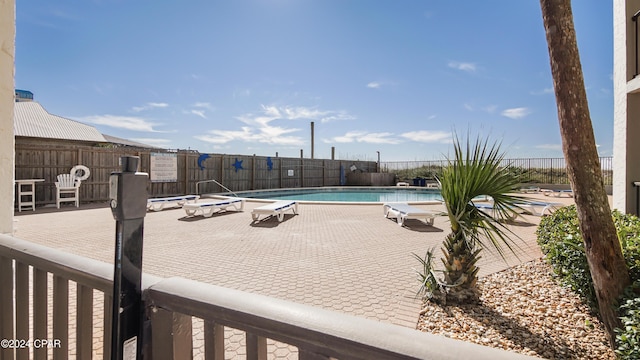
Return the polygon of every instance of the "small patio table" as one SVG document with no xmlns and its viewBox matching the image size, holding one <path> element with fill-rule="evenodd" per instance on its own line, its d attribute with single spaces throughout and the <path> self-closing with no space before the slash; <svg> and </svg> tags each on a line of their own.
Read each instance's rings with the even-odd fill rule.
<svg viewBox="0 0 640 360">
<path fill-rule="evenodd" d="M 35 211 L 36 198 L 35 185 L 36 182 L 44 182 L 44 179 L 19 179 L 14 181 L 18 186 L 18 209 L 20 213 L 23 207 L 27 206 L 31 206 L 32 211 Z M 26 197 L 30 197 L 29 200 L 23 200 L 23 196 Z"/>
</svg>

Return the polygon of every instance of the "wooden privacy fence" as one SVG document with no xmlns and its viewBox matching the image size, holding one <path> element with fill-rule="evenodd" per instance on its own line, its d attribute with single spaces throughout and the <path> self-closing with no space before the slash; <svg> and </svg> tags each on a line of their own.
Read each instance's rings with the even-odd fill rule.
<svg viewBox="0 0 640 360">
<path fill-rule="evenodd" d="M 44 179 L 44 182 L 37 183 L 35 190 L 38 205 L 55 203 L 55 183 L 57 175 L 68 173 L 76 165 L 84 165 L 90 169 L 91 175 L 80 187 L 80 202 L 103 202 L 109 199 L 109 177 L 112 172 L 120 171 L 119 158 L 126 155 L 140 157 L 140 171 L 150 173 L 152 154 L 159 153 L 175 155 L 177 164 L 176 181 L 162 182 L 149 181 L 148 190 L 149 197 L 160 197 L 196 193 L 196 183 L 208 180 L 215 180 L 233 191 L 346 185 L 341 174 L 352 171 L 367 172 L 376 172 L 377 162 L 364 161 L 273 157 L 250 155 L 205 154 L 184 150 L 175 151 L 123 148 L 107 148 L 84 146 L 57 147 L 16 144 L 15 155 L 15 179 Z M 199 193 L 217 193 L 226 191 L 214 182 L 200 184 Z"/>
</svg>

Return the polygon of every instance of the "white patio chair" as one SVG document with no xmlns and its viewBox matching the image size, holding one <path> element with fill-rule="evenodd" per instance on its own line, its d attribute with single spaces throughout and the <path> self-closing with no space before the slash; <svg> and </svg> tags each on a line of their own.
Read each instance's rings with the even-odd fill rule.
<svg viewBox="0 0 640 360">
<path fill-rule="evenodd" d="M 57 176 L 57 181 L 55 182 L 56 190 L 56 205 L 59 210 L 60 206 L 60 202 L 75 202 L 76 207 L 79 207 L 79 188 L 81 184 L 81 180 L 73 175 L 71 174 L 61 174 Z"/>
<path fill-rule="evenodd" d="M 70 173 L 57 175 L 57 181 L 55 182 L 56 190 L 56 205 L 59 210 L 60 206 L 60 202 L 75 202 L 75 206 L 79 208 L 79 190 L 82 180 L 85 180 L 89 177 L 90 173 L 89 169 L 85 166 L 81 165 L 77 165 L 71 169 Z"/>
</svg>

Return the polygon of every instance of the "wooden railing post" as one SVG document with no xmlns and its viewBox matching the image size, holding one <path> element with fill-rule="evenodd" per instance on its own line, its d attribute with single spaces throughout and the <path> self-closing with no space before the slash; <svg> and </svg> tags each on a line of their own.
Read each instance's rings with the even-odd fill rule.
<svg viewBox="0 0 640 360">
<path fill-rule="evenodd" d="M 76 359 L 88 359 L 92 358 L 93 328 L 93 289 L 77 283 L 76 333 Z"/>
<path fill-rule="evenodd" d="M 205 360 L 225 360 L 224 332 L 224 326 L 208 320 L 204 320 L 204 325 L 205 349 Z"/>
<path fill-rule="evenodd" d="M 255 334 L 248 332 L 246 334 L 246 342 L 247 360 L 267 360 L 267 349 L 266 338 L 258 336 Z"/>
<path fill-rule="evenodd" d="M 13 263 L 12 259 L 0 256 L 0 339 L 11 339 L 15 338 L 14 333 L 14 315 L 13 286 Z M 8 348 L 6 349 L 0 349 L 0 360 L 9 359 L 14 360 L 14 350 Z"/>
<path fill-rule="evenodd" d="M 33 267 L 33 308 L 34 338 L 39 339 L 48 339 L 48 318 L 47 314 L 48 310 L 48 276 L 46 271 Z M 35 359 L 47 359 L 47 346 L 40 347 L 34 348 L 34 355 Z"/>
<path fill-rule="evenodd" d="M 29 328 L 29 276 L 28 265 L 21 262 L 16 261 L 16 273 L 15 280 L 16 294 L 16 339 L 25 340 L 31 340 Z M 16 351 L 16 360 L 25 360 L 29 359 L 29 346 L 17 348 Z"/>
<path fill-rule="evenodd" d="M 193 359 L 192 338 L 192 326 L 191 317 L 186 315 L 180 314 L 157 307 L 152 307 L 149 312 L 149 316 L 151 320 L 151 329 L 152 333 L 151 340 L 152 357 L 154 360 L 158 359 L 162 360 L 167 359 Z"/>
<path fill-rule="evenodd" d="M 54 358 L 57 360 L 65 360 L 68 358 L 69 340 L 68 304 L 68 280 L 54 274 L 53 285 L 53 336 L 55 340 L 59 340 L 62 345 L 53 349 Z"/>
</svg>

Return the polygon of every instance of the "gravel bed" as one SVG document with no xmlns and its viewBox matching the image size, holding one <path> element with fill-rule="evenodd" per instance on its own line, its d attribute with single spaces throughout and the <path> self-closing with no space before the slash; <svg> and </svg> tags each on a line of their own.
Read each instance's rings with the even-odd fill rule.
<svg viewBox="0 0 640 360">
<path fill-rule="evenodd" d="M 591 315 L 588 308 L 572 291 L 557 284 L 551 277 L 551 269 L 543 260 L 539 259 L 513 267 L 509 269 L 480 279 L 479 284 L 482 294 L 480 303 L 475 305 L 453 306 L 441 306 L 431 302 L 426 302 L 418 320 L 418 330 L 474 343 L 547 359 L 615 359 L 614 351 L 608 346 L 603 325 L 595 316 Z"/>
</svg>

